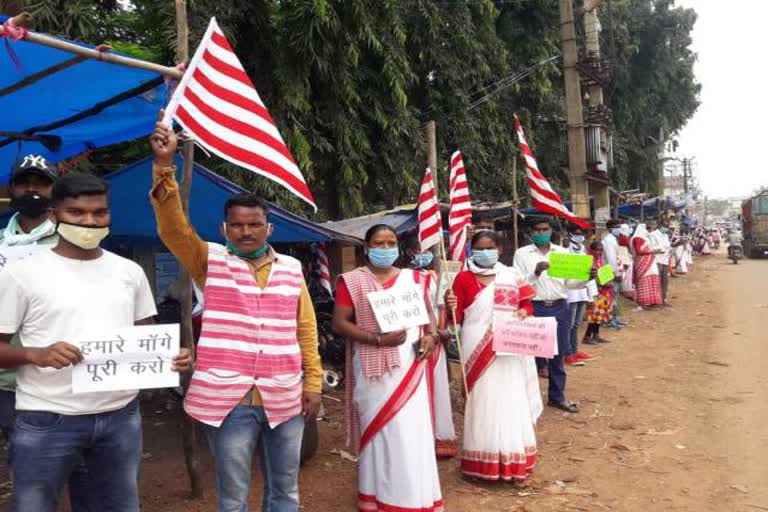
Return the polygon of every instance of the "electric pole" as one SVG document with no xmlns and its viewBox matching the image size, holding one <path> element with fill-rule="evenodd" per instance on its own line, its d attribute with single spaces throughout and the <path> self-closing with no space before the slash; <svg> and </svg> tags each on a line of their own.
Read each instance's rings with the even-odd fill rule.
<svg viewBox="0 0 768 512">
<path fill-rule="evenodd" d="M 684 196 L 688 194 L 688 168 L 690 159 L 686 158 L 682 160 L 683 168 L 683 186 Z"/>
<path fill-rule="evenodd" d="M 573 205 L 573 213 L 577 216 L 583 218 L 591 218 L 588 195 L 588 186 L 585 178 L 586 170 L 586 147 L 582 108 L 581 86 L 579 72 L 577 68 L 578 57 L 572 0 L 559 0 L 559 6 L 561 26 L 561 40 L 567 118 L 568 163 L 570 178 L 571 198 Z"/>
</svg>

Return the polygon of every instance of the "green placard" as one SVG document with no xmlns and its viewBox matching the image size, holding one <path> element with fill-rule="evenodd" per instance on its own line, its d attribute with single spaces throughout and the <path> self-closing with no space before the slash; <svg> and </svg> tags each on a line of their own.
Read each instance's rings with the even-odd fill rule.
<svg viewBox="0 0 768 512">
<path fill-rule="evenodd" d="M 612 269 L 611 265 L 606 265 L 598 269 L 597 277 L 598 283 L 602 286 L 614 280 L 615 276 Z"/>
<path fill-rule="evenodd" d="M 590 277 L 590 273 L 593 263 L 593 257 L 590 255 L 584 255 L 561 253 L 551 253 L 549 255 L 549 264 L 548 275 L 552 277 L 587 281 Z"/>
</svg>

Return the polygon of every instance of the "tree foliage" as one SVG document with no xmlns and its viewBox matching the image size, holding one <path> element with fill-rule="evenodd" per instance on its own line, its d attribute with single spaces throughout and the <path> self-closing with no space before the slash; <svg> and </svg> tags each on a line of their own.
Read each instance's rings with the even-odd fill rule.
<svg viewBox="0 0 768 512">
<path fill-rule="evenodd" d="M 663 139 L 672 140 L 699 106 L 698 97 L 701 87 L 696 81 L 693 69 L 696 57 L 691 48 L 691 34 L 696 18 L 695 10 L 674 6 L 674 0 L 613 0 L 611 4 L 610 35 L 603 39 L 610 57 L 613 80 L 609 102 L 614 112 L 615 156 L 618 172 L 615 180 L 619 186 L 630 188 L 638 187 L 645 191 L 656 191 L 659 168 L 658 156 L 660 132 L 664 134 Z"/>
<path fill-rule="evenodd" d="M 535 67 L 525 79 L 512 84 L 510 76 L 559 53 L 559 19 L 556 1 L 458 0 L 188 0 L 193 49 L 212 15 L 218 19 L 276 121 L 315 194 L 324 217 L 339 218 L 414 201 L 426 161 L 424 124 L 429 120 L 437 121 L 441 194 L 446 195 L 448 158 L 459 147 L 467 165 L 473 198 L 490 201 L 511 199 L 511 170 L 517 153 L 511 118 L 518 111 L 540 165 L 556 189 L 567 197 L 567 171 L 564 167 L 562 82 L 558 61 Z M 659 125 L 673 134 L 695 110 L 698 87 L 693 80 L 689 33 L 696 16 L 691 11 L 672 7 L 672 0 L 612 0 L 613 107 L 622 185 L 650 177 L 655 153 L 645 138 L 658 135 Z M 110 40 L 117 50 L 168 64 L 175 63 L 175 15 L 172 1 L 14 0 L 37 15 L 37 29 L 96 44 Z M 271 182 L 198 152 L 198 159 L 229 178 L 299 212 L 306 207 Z M 142 141 L 97 152 L 90 160 L 96 164 L 132 157 L 146 149 Z M 521 171 L 519 191 L 525 192 Z"/>
</svg>

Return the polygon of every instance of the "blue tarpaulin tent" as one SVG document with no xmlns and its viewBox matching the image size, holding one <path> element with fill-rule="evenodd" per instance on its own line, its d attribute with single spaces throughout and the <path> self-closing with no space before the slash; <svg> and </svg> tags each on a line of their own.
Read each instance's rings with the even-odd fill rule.
<svg viewBox="0 0 768 512">
<path fill-rule="evenodd" d="M 8 182 L 10 170 L 19 158 L 31 153 L 44 155 L 49 161 L 58 162 L 91 149 L 138 138 L 150 134 L 159 109 L 166 103 L 166 87 L 160 74 L 80 57 L 64 51 L 22 41 L 12 41 L 5 39 L 10 47 L 10 53 L 4 44 L 0 44 L 0 110 L 3 114 L 0 120 L 0 184 Z M 6 20 L 6 16 L 0 15 L 0 23 Z"/>
<path fill-rule="evenodd" d="M 152 183 L 152 158 L 146 158 L 104 177 L 110 183 L 113 221 L 111 232 L 115 241 L 128 241 L 141 244 L 159 244 L 154 213 L 148 198 L 148 194 Z M 246 191 L 245 190 L 198 164 L 194 163 L 190 205 L 190 218 L 196 230 L 204 240 L 218 242 L 223 241 L 220 231 L 225 201 L 234 194 Z M 349 243 L 360 243 L 355 239 L 319 225 L 282 209 L 275 205 L 270 205 L 270 221 L 275 227 L 270 241 L 276 243 L 321 242 L 336 240 Z M 176 163 L 180 180 L 183 160 L 177 155 Z"/>
<path fill-rule="evenodd" d="M 149 193 L 152 183 L 152 158 L 145 158 L 106 176 L 110 189 L 110 205 L 112 213 L 112 224 L 107 244 L 158 246 L 162 243 L 158 237 L 154 212 L 149 201 Z M 234 194 L 246 191 L 245 190 L 196 163 L 193 168 L 190 208 L 190 217 L 197 232 L 206 241 L 223 242 L 220 231 L 225 201 Z M 293 214 L 274 205 L 270 205 L 270 222 L 275 226 L 270 241 L 274 243 L 303 243 L 337 241 L 350 244 L 359 244 L 360 240 L 325 227 Z M 176 163 L 180 180 L 183 160 L 177 155 Z M 10 212 L 0 216 L 0 227 L 7 223 Z"/>
</svg>

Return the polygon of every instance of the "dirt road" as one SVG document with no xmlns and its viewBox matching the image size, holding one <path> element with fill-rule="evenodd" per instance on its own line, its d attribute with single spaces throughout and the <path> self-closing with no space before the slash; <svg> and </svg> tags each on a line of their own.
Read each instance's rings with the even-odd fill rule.
<svg viewBox="0 0 768 512">
<path fill-rule="evenodd" d="M 478 485 L 462 480 L 455 461 L 440 461 L 442 487 L 448 512 L 655 511 L 700 511 L 751 512 L 768 509 L 768 406 L 768 373 L 765 369 L 768 353 L 768 261 L 746 261 L 736 267 L 718 255 L 697 260 L 691 275 L 672 280 L 672 309 L 626 314 L 632 325 L 621 332 L 607 331 L 614 343 L 588 351 L 597 358 L 586 367 L 569 368 L 569 397 L 581 405 L 581 414 L 569 415 L 548 408 L 538 425 L 540 457 L 536 473 L 524 489 L 504 485 Z M 185 512 L 214 511 L 212 464 L 205 457 L 207 500 L 194 502 L 186 500 L 188 489 L 179 440 L 178 415 L 163 413 L 145 404 L 145 460 L 142 467 L 142 511 Z M 344 448 L 341 404 L 328 398 L 329 421 L 321 422 L 321 446 L 317 457 L 303 468 L 301 477 L 302 511 L 355 511 L 356 464 L 330 451 Z M 255 470 L 251 510 L 259 510 L 261 482 Z M 455 405 L 461 403 L 456 385 Z M 456 414 L 456 426 L 461 426 L 461 415 Z"/>
</svg>

